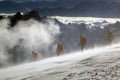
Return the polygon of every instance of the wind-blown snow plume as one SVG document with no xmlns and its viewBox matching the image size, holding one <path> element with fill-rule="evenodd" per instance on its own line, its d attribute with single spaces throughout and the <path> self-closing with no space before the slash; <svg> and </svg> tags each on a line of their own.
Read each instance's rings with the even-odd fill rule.
<svg viewBox="0 0 120 80">
<path fill-rule="evenodd" d="M 92 48 L 100 46 L 110 45 L 108 44 L 119 42 L 120 38 L 119 40 L 120 35 L 119 37 L 120 32 L 119 34 L 120 28 L 119 30 L 120 23 L 120 19 L 115 19 L 109 18 L 111 19 L 103 18 L 83 18 L 79 17 L 75 18 L 67 17 L 51 17 L 57 19 L 61 22 L 60 26 L 61 34 L 59 38 L 60 43 L 64 46 L 63 51 L 65 53 L 72 52 L 70 51 L 80 50 L 81 48 L 81 46 L 84 46 L 84 50 L 85 49 Z M 82 42 L 84 42 L 84 45 L 82 45 L 81 42 L 81 40 L 80 36 L 84 37 L 85 39 L 85 41 L 83 41 Z"/>
<path fill-rule="evenodd" d="M 5 19 L 0 21 L 1 26 L 0 27 L 0 61 L 1 67 L 3 64 L 6 65 L 14 63 L 24 62 L 28 61 L 32 61 L 33 58 L 32 53 L 36 53 L 37 57 L 40 59 L 48 57 L 55 55 L 55 51 L 56 39 L 56 35 L 60 34 L 59 27 L 57 24 L 55 24 L 53 20 L 46 20 L 46 22 L 39 22 L 35 20 L 31 19 L 27 21 L 22 21 L 18 22 L 18 24 L 12 28 L 11 29 L 9 25 L 10 23 L 8 19 Z"/>
</svg>

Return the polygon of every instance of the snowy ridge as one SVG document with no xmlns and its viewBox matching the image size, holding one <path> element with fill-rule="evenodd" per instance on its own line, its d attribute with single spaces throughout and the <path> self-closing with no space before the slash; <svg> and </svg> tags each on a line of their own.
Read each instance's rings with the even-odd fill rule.
<svg viewBox="0 0 120 80">
<path fill-rule="evenodd" d="M 59 43 L 62 47 L 62 50 L 60 51 L 60 55 L 69 54 L 69 53 L 81 50 L 80 37 L 81 36 L 85 37 L 86 41 L 84 47 L 85 51 L 87 49 L 98 47 L 101 46 L 105 46 L 111 44 L 113 44 L 119 42 L 120 32 L 120 27 L 119 29 L 120 23 L 120 22 L 112 23 L 110 23 L 106 21 L 100 21 L 102 22 L 97 21 L 88 24 L 86 21 L 87 21 L 87 17 L 85 22 L 79 23 L 81 20 L 80 21 L 76 23 L 72 23 L 66 24 L 59 22 L 59 20 L 55 20 L 50 18 L 47 18 L 42 21 L 38 21 L 33 19 L 29 19 L 25 21 L 21 20 L 17 22 L 14 26 L 11 27 L 9 18 L 5 18 L 0 20 L 0 25 L 1 23 L 0 30 L 0 67 L 10 66 L 26 62 L 24 63 L 30 62 L 35 60 L 39 60 L 55 56 L 57 56 L 57 46 Z M 109 35 L 108 30 L 111 34 L 113 39 L 112 39 L 110 43 Z M 34 56 L 32 55 L 35 54 Z"/>
<path fill-rule="evenodd" d="M 50 16 L 50 18 L 56 19 L 65 24 L 74 23 L 78 23 L 76 24 L 81 23 L 85 23 L 89 24 L 90 23 L 101 22 L 105 21 L 111 23 L 115 23 L 116 21 L 120 21 L 120 18 L 105 18 L 91 17 L 68 17 L 62 16 L 64 17 L 60 16 Z"/>
<path fill-rule="evenodd" d="M 40 61 L 31 63 L 25 64 L 19 66 L 11 67 L 3 69 L 0 70 L 0 80 L 8 80 L 6 79 L 13 80 L 42 80 L 73 80 L 80 79 L 78 80 L 90 79 L 94 78 L 95 79 L 104 79 L 102 80 L 111 79 L 119 79 L 120 77 L 117 75 L 120 75 L 120 73 L 115 71 L 119 71 L 120 69 L 119 64 L 120 48 L 120 44 L 116 44 L 116 45 L 109 46 L 101 48 L 91 49 L 93 50 L 88 50 L 83 52 L 74 52 L 74 54 L 65 55 L 58 57 L 56 57 Z M 113 75 L 114 75 L 114 77 L 110 77 Z M 79 54 L 81 53 L 81 55 Z"/>
</svg>

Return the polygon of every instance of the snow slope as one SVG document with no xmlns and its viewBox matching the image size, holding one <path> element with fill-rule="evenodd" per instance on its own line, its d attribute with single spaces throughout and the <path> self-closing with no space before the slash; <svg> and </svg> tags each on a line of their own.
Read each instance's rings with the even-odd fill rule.
<svg viewBox="0 0 120 80">
<path fill-rule="evenodd" d="M 6 67 L 14 65 L 21 64 L 33 61 L 34 60 L 39 60 L 52 57 L 55 56 L 57 56 L 57 45 L 60 44 L 61 44 L 63 48 L 61 51 L 61 55 L 67 54 L 72 52 L 75 51 L 82 50 L 80 41 L 82 36 L 86 39 L 84 47 L 86 49 L 94 48 L 100 46 L 104 46 L 115 43 L 120 42 L 120 21 L 119 23 L 120 19 L 115 19 L 109 18 L 111 19 L 101 18 L 90 18 L 74 17 L 76 18 L 68 17 L 60 17 L 60 19 L 55 18 L 55 20 L 50 18 L 47 18 L 41 22 L 40 22 L 36 20 L 32 19 L 25 21 L 20 21 L 13 27 L 10 26 L 10 22 L 9 18 L 1 19 L 0 22 L 1 26 L 0 27 L 0 68 L 2 67 Z M 38 56 L 34 57 L 33 53 L 37 55 Z M 68 24 L 65 24 L 65 21 L 68 21 Z M 61 22 L 63 18 L 63 23 L 59 22 L 60 20 Z M 110 33 L 111 31 L 111 35 L 110 37 Z"/>
<path fill-rule="evenodd" d="M 41 61 L 35 62 L 30 63 L 16 66 L 2 69 L 0 71 L 0 80 L 119 80 L 120 78 L 120 44 L 116 44 L 114 45 L 108 46 L 100 48 L 96 48 L 89 50 L 87 50 L 83 52 L 74 52 L 68 55 L 64 55 L 59 57 L 55 57 L 47 59 Z"/>
</svg>

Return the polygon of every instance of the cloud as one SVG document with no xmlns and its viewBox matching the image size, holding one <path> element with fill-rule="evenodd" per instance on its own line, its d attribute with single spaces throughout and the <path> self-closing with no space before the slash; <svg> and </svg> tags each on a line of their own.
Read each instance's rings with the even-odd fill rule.
<svg viewBox="0 0 120 80">
<path fill-rule="evenodd" d="M 1 26 L 0 27 L 0 64 L 4 65 L 8 65 L 14 63 L 14 64 L 16 63 L 27 62 L 32 61 L 32 51 L 36 52 L 38 55 L 39 59 L 45 58 L 47 57 L 54 56 L 56 54 L 55 52 L 55 48 L 56 42 L 55 44 L 56 38 L 56 34 L 57 36 L 60 32 L 59 27 L 53 20 L 46 20 L 46 22 L 39 22 L 35 20 L 32 19 L 27 21 L 20 21 L 15 27 L 11 28 L 8 29 L 9 26 L 10 28 L 9 23 L 10 23 L 8 19 L 5 19 L 0 21 Z"/>
</svg>

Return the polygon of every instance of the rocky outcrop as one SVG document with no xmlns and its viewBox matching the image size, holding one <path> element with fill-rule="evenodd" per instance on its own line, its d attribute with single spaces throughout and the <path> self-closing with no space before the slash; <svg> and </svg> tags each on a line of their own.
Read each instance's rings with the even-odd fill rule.
<svg viewBox="0 0 120 80">
<path fill-rule="evenodd" d="M 10 23 L 11 21 L 10 26 L 12 27 L 21 20 L 23 19 L 23 15 L 19 12 L 18 11 L 15 15 L 10 18 Z"/>
<path fill-rule="evenodd" d="M 36 20 L 41 21 L 42 19 L 41 15 L 40 17 L 39 14 L 37 11 L 33 10 L 31 11 L 26 15 L 24 15 L 24 19 L 22 20 L 28 20 L 32 18 Z"/>
<path fill-rule="evenodd" d="M 31 11 L 27 14 L 26 15 L 22 15 L 21 12 L 18 12 L 14 15 L 10 17 L 10 23 L 11 21 L 10 26 L 13 27 L 21 20 L 25 20 L 25 21 L 30 19 L 34 19 L 38 21 L 42 21 L 42 17 L 38 15 L 40 14 L 36 11 L 34 10 Z"/>
<path fill-rule="evenodd" d="M 0 16 L 0 20 L 4 18 L 3 16 Z"/>
</svg>

